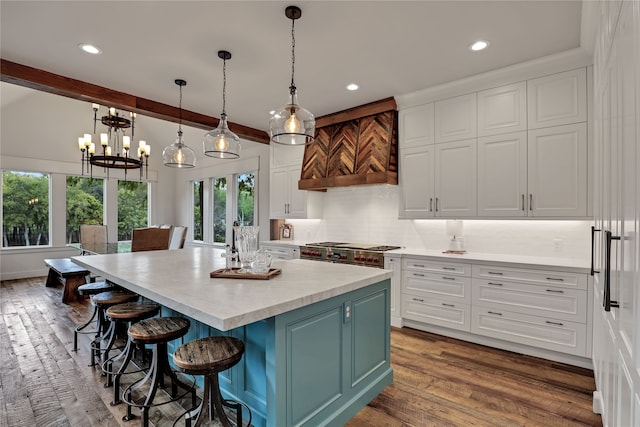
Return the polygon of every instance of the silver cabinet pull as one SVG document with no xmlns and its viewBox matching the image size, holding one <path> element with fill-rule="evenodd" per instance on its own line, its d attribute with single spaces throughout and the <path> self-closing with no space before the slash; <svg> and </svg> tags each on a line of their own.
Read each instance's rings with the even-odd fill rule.
<svg viewBox="0 0 640 427">
<path fill-rule="evenodd" d="M 495 272 L 489 271 L 488 274 L 493 275 L 497 275 L 501 276 L 504 274 L 501 272 Z"/>
<path fill-rule="evenodd" d="M 556 278 L 550 277 L 546 277 L 546 280 L 556 281 L 560 281 L 562 282 L 565 280 L 562 278 Z"/>
<path fill-rule="evenodd" d="M 489 311 L 486 313 L 494 315 L 502 316 L 502 313 Z"/>
<path fill-rule="evenodd" d="M 524 211 L 525 211 L 525 196 L 523 193 L 521 196 L 521 210 Z"/>
<path fill-rule="evenodd" d="M 533 211 L 533 196 L 530 192 L 529 197 L 529 210 L 532 211 Z"/>
<path fill-rule="evenodd" d="M 420 302 L 424 302 L 424 299 L 414 298 L 412 298 L 413 301 Z"/>
<path fill-rule="evenodd" d="M 433 198 L 430 198 L 429 201 L 429 212 L 433 212 Z"/>
<path fill-rule="evenodd" d="M 456 280 L 456 278 L 452 277 L 450 277 L 442 276 L 442 279 L 447 280 Z"/>
<path fill-rule="evenodd" d="M 413 268 L 414 267 L 424 268 L 426 266 L 422 264 L 413 264 Z"/>
<path fill-rule="evenodd" d="M 442 269 L 445 270 L 455 271 L 457 269 L 454 267 L 449 267 L 443 266 Z"/>
<path fill-rule="evenodd" d="M 488 285 L 497 286 L 503 286 L 503 284 L 502 283 L 492 282 L 488 282 Z"/>
<path fill-rule="evenodd" d="M 456 306 L 453 304 L 446 303 L 442 303 L 442 306 L 451 307 L 452 307 L 452 308 Z"/>
<path fill-rule="evenodd" d="M 420 273 L 413 273 L 414 276 L 421 277 L 425 277 L 425 275 Z"/>
<path fill-rule="evenodd" d="M 595 232 L 600 232 L 603 230 L 595 228 L 595 226 L 591 226 L 591 264 L 590 273 L 592 277 L 595 273 L 599 273 L 601 272 L 594 269 L 595 261 Z"/>
<path fill-rule="evenodd" d="M 558 293 L 563 294 L 564 292 L 563 290 L 547 289 L 546 288 L 546 292 L 554 293 Z"/>
<path fill-rule="evenodd" d="M 603 299 L 604 297 L 603 306 L 605 311 L 611 311 L 611 308 L 619 308 L 620 306 L 619 302 L 615 300 L 612 300 L 611 293 L 611 248 L 613 240 L 620 240 L 620 236 L 613 236 L 611 231 L 605 231 L 605 267 L 604 292 Z"/>
<path fill-rule="evenodd" d="M 437 196 L 435 199 L 435 211 L 438 212 L 439 210 L 439 199 Z"/>
</svg>

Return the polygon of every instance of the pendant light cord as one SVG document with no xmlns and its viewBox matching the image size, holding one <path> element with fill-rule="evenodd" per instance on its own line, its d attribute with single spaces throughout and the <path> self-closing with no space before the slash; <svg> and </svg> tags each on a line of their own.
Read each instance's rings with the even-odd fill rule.
<svg viewBox="0 0 640 427">
<path fill-rule="evenodd" d="M 227 59 L 223 58 L 223 92 L 222 101 L 223 99 L 222 113 L 221 115 L 226 117 L 226 60 Z"/>
<path fill-rule="evenodd" d="M 292 19 L 292 27 L 291 31 L 292 45 L 291 55 L 292 57 L 292 73 L 290 90 L 290 94 L 292 97 L 295 93 L 296 91 L 295 82 L 294 84 L 295 66 L 295 33 L 294 29 L 295 25 L 295 19 Z"/>
<path fill-rule="evenodd" d="M 182 85 L 179 85 L 179 126 L 178 135 L 181 136 L 183 135 L 181 127 L 182 121 Z"/>
</svg>

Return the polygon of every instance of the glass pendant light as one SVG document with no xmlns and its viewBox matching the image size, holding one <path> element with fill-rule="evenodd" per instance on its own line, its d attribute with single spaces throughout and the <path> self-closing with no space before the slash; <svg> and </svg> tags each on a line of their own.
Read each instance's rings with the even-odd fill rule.
<svg viewBox="0 0 640 427">
<path fill-rule="evenodd" d="M 313 114 L 298 104 L 297 99 L 297 90 L 294 82 L 295 68 L 295 36 L 294 25 L 295 21 L 301 17 L 301 9 L 295 6 L 290 6 L 285 9 L 285 14 L 292 22 L 292 73 L 290 89 L 290 98 L 289 103 L 272 113 L 270 121 L 270 133 L 271 141 L 277 143 L 285 145 L 303 145 L 313 142 L 315 135 L 315 119 Z"/>
<path fill-rule="evenodd" d="M 166 147 L 163 151 L 163 162 L 165 166 L 179 168 L 191 168 L 195 167 L 196 161 L 194 151 L 185 144 L 182 137 L 183 133 L 181 128 L 182 120 L 182 87 L 187 84 L 185 80 L 180 79 L 176 79 L 175 84 L 179 86 L 180 90 L 179 107 L 179 127 L 177 135 L 177 138 L 174 143 Z"/>
<path fill-rule="evenodd" d="M 217 56 L 223 60 L 223 107 L 219 123 L 217 128 L 205 134 L 203 141 L 204 154 L 211 157 L 226 159 L 234 159 L 239 157 L 241 148 L 238 136 L 230 130 L 227 123 L 226 106 L 226 61 L 231 59 L 231 55 L 228 51 L 220 50 Z"/>
</svg>

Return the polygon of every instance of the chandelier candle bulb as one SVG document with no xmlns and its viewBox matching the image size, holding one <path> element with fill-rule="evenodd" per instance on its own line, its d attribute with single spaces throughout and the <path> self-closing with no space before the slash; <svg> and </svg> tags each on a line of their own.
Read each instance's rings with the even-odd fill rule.
<svg viewBox="0 0 640 427">
<path fill-rule="evenodd" d="M 92 142 L 92 136 L 89 134 L 84 134 L 85 145 L 87 146 L 91 144 Z"/>
<path fill-rule="evenodd" d="M 90 143 L 89 147 L 88 148 L 88 153 L 92 155 L 95 154 L 95 145 L 94 143 Z"/>
<path fill-rule="evenodd" d="M 85 146 L 85 142 L 84 137 L 79 137 L 78 140 L 79 149 L 82 151 L 84 151 L 86 147 Z"/>
<path fill-rule="evenodd" d="M 98 110 L 100 106 L 99 104 L 95 103 L 92 104 L 92 109 L 94 110 Z"/>
<path fill-rule="evenodd" d="M 130 148 L 130 137 L 125 135 L 124 137 L 123 135 L 123 148 L 128 151 Z"/>
<path fill-rule="evenodd" d="M 101 145 L 103 146 L 107 146 L 108 144 L 108 135 L 105 133 L 101 133 L 100 136 Z"/>
</svg>

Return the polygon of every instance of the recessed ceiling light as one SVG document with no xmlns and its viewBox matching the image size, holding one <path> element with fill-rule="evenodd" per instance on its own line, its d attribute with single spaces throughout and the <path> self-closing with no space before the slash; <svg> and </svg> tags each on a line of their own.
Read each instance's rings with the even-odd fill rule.
<svg viewBox="0 0 640 427">
<path fill-rule="evenodd" d="M 345 87 L 350 91 L 354 91 L 359 89 L 359 86 L 357 84 L 353 83 L 350 84 Z"/>
<path fill-rule="evenodd" d="M 85 52 L 91 54 L 97 55 L 102 53 L 102 50 L 94 45 L 88 44 L 83 43 L 78 46 Z"/>
<path fill-rule="evenodd" d="M 479 51 L 484 49 L 488 47 L 489 46 L 489 42 L 484 40 L 479 40 L 475 42 L 469 48 L 474 51 Z"/>
</svg>

